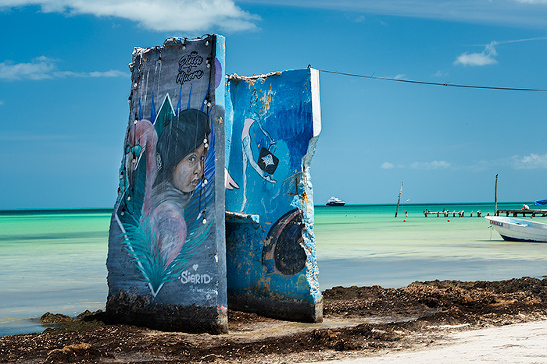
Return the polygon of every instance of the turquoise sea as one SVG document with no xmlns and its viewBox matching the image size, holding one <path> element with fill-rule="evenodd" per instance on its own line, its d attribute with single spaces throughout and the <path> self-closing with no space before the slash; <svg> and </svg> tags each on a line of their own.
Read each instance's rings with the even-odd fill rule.
<svg viewBox="0 0 547 364">
<path fill-rule="evenodd" d="M 489 228 L 486 219 L 477 217 L 476 211 L 481 209 L 483 216 L 494 211 L 494 204 L 413 204 L 400 206 L 397 219 L 394 217 L 396 205 L 349 205 L 341 207 L 315 206 L 315 229 L 321 289 L 342 285 L 400 287 L 415 281 L 440 279 L 475 280 L 499 280 L 525 276 L 540 277 L 547 275 L 547 244 L 503 241 L 497 233 Z M 107 295 L 106 269 L 107 241 L 111 210 L 21 211 L 0 211 L 0 336 L 44 331 L 38 319 L 46 311 L 74 316 L 86 310 L 104 309 Z M 425 208 L 434 211 L 465 211 L 465 217 L 423 217 Z M 522 204 L 499 204 L 498 208 L 520 208 Z M 536 221 L 547 222 L 547 218 L 535 217 Z"/>
</svg>

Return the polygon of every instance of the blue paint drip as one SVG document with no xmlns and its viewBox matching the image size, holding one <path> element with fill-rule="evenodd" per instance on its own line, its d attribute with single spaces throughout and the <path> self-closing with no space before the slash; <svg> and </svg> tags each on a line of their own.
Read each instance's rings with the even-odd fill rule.
<svg viewBox="0 0 547 364">
<path fill-rule="evenodd" d="M 141 100 L 139 96 L 138 107 L 138 114 L 139 120 L 142 120 L 143 118 L 142 108 L 141 105 Z"/>
<path fill-rule="evenodd" d="M 187 109 L 190 109 L 190 105 L 192 93 L 192 90 L 193 84 L 190 85 L 190 90 L 188 100 Z M 180 102 L 180 97 L 179 99 L 179 104 Z"/>
<path fill-rule="evenodd" d="M 156 114 L 156 112 L 154 100 L 154 94 L 152 90 L 152 94 L 151 111 L 151 115 L 150 120 L 153 124 L 155 122 Z"/>
<path fill-rule="evenodd" d="M 176 115 L 178 115 L 180 113 L 181 109 L 181 102 L 182 88 L 182 84 L 181 84 L 179 92 L 179 97 L 177 107 L 175 114 Z"/>
</svg>

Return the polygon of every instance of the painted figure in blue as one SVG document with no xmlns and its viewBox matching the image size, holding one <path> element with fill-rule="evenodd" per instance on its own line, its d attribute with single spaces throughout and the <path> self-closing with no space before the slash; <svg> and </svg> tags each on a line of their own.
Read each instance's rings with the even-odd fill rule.
<svg viewBox="0 0 547 364">
<path fill-rule="evenodd" d="M 260 129 L 265 135 L 269 136 L 269 134 L 261 127 L 260 123 L 255 120 L 250 118 L 246 118 L 244 124 L 241 136 L 242 148 L 242 159 L 243 171 L 242 175 L 243 181 L 243 207 L 244 209 L 247 201 L 247 164 L 250 164 L 253 169 L 266 181 L 272 183 L 276 183 L 276 180 L 273 179 L 271 175 L 267 174 L 258 164 L 254 159 L 251 144 L 250 129 L 252 125 L 256 122 L 260 127 Z M 274 143 L 270 136 L 272 142 L 272 146 Z"/>
<path fill-rule="evenodd" d="M 246 169 L 248 162 L 254 170 L 265 180 L 272 183 L 277 182 L 272 177 L 272 176 L 266 173 L 265 170 L 261 169 L 258 163 L 254 161 L 253 153 L 251 147 L 250 127 L 257 121 L 250 118 L 246 118 L 244 124 L 241 136 L 243 153 L 243 176 L 247 175 L 246 174 Z M 264 134 L 270 138 L 272 145 L 276 144 L 271 138 L 268 133 L 264 131 L 259 122 L 257 122 L 261 130 Z M 274 162 L 267 161 L 267 165 Z"/>
</svg>

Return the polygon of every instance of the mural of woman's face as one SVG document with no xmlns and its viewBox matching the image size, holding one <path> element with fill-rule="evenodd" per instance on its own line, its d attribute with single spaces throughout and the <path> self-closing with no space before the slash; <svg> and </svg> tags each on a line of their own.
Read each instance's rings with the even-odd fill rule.
<svg viewBox="0 0 547 364">
<path fill-rule="evenodd" d="M 178 189 L 184 192 L 192 192 L 200 182 L 204 172 L 204 162 L 207 151 L 203 143 L 200 146 L 190 153 L 176 165 L 173 171 L 173 185 Z"/>
</svg>

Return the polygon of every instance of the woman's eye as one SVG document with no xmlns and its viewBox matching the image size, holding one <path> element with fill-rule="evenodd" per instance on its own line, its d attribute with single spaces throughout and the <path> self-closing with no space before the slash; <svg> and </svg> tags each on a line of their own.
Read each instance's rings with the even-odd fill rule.
<svg viewBox="0 0 547 364">
<path fill-rule="evenodd" d="M 202 155 L 200 159 L 202 161 L 206 160 L 205 159 L 205 156 Z"/>
<path fill-rule="evenodd" d="M 196 156 L 194 155 L 192 155 L 189 157 L 189 161 L 193 162 L 196 161 Z"/>
</svg>

